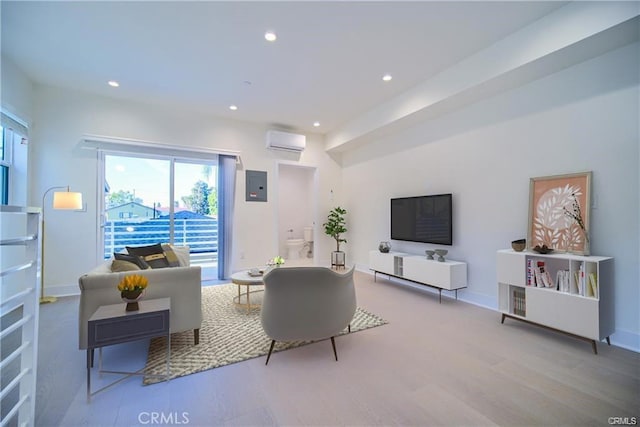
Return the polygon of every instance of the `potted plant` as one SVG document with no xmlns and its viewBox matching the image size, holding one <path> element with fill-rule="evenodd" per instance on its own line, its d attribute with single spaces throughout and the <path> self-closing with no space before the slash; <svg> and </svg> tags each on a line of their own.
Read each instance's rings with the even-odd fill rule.
<svg viewBox="0 0 640 427">
<path fill-rule="evenodd" d="M 342 234 L 347 232 L 347 230 L 344 215 L 348 212 L 339 206 L 330 211 L 326 222 L 323 224 L 325 233 L 336 241 L 336 251 L 332 252 L 331 257 L 331 265 L 338 267 L 345 267 L 345 253 L 340 250 L 340 244 L 348 241 L 342 237 Z"/>
<path fill-rule="evenodd" d="M 117 288 L 121 293 L 121 297 L 123 301 L 127 302 L 126 311 L 135 311 L 139 310 L 138 300 L 142 298 L 144 292 L 148 285 L 148 279 L 144 276 L 135 274 L 126 276 L 118 283 Z"/>
</svg>

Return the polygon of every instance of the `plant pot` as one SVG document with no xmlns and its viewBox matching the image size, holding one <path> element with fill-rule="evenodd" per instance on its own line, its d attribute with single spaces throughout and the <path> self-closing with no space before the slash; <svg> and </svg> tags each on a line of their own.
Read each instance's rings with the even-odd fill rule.
<svg viewBox="0 0 640 427">
<path fill-rule="evenodd" d="M 331 254 L 331 266 L 334 267 L 340 267 L 344 268 L 345 266 L 345 253 L 341 251 L 333 251 Z"/>
<path fill-rule="evenodd" d="M 138 302 L 143 296 L 143 290 L 137 290 L 133 291 L 121 291 L 121 297 L 123 301 L 127 303 L 126 306 L 125 311 L 139 311 L 139 306 Z"/>
</svg>

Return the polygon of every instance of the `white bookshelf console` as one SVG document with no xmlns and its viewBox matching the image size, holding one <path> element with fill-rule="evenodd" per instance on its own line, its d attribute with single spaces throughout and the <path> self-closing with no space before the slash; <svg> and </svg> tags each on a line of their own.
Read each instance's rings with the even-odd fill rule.
<svg viewBox="0 0 640 427">
<path fill-rule="evenodd" d="M 610 346 L 609 336 L 615 331 L 613 288 L 613 258 L 597 256 L 585 256 L 569 254 L 540 254 L 533 252 L 518 252 L 508 249 L 497 251 L 498 306 L 503 324 L 506 317 L 534 324 L 591 342 L 593 351 L 597 355 L 597 342 L 605 339 Z M 552 287 L 537 287 L 535 283 L 531 284 L 529 264 L 536 265 L 542 261 L 552 280 Z M 568 271 L 568 281 L 562 286 L 558 286 L 556 279 L 559 270 Z"/>
<path fill-rule="evenodd" d="M 438 289 L 439 293 L 439 302 L 441 303 L 442 290 L 454 291 L 457 300 L 457 290 L 467 286 L 467 263 L 449 260 L 442 262 L 435 260 L 430 260 L 423 256 L 397 252 L 383 253 L 379 251 L 371 250 L 369 256 L 370 269 L 374 271 L 374 282 L 377 277 L 377 273 L 383 273 L 390 277 L 394 277 Z"/>
</svg>

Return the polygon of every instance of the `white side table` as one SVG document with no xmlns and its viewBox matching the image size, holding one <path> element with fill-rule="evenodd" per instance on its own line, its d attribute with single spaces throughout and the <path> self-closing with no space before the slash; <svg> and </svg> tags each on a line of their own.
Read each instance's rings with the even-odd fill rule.
<svg viewBox="0 0 640 427">
<path fill-rule="evenodd" d="M 248 270 L 237 272 L 231 275 L 231 279 L 234 284 L 238 285 L 238 293 L 237 297 L 234 297 L 234 303 L 241 306 L 246 307 L 248 313 L 253 308 L 260 307 L 260 304 L 251 304 L 250 299 L 250 294 L 263 291 L 263 289 L 258 289 L 251 291 L 249 287 L 264 285 L 263 279 L 263 275 L 255 276 L 250 275 Z M 247 291 L 243 294 L 241 290 L 244 285 Z M 244 295 L 245 302 L 242 301 Z"/>
</svg>

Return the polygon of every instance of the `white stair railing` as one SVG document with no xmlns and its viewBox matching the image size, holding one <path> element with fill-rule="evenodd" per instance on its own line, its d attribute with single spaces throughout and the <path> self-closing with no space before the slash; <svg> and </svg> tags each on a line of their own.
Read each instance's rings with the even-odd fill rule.
<svg viewBox="0 0 640 427">
<path fill-rule="evenodd" d="M 3 350 L 0 362 L 0 370 L 2 377 L 0 392 L 0 427 L 12 425 L 27 426 L 35 426 L 35 414 L 38 338 L 39 290 L 37 277 L 40 257 L 39 242 L 40 209 L 0 205 L 0 319 L 0 342 Z"/>
</svg>

